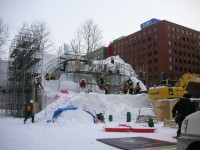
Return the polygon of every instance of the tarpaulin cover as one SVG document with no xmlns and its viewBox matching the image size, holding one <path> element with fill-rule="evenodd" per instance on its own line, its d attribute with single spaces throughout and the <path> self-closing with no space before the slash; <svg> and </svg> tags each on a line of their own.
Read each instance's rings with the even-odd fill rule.
<svg viewBox="0 0 200 150">
<path fill-rule="evenodd" d="M 58 118 L 60 114 L 64 111 L 72 110 L 76 110 L 79 108 L 75 107 L 68 107 L 64 108 L 59 108 L 53 113 L 53 117 L 52 120 L 55 120 L 55 118 Z M 94 123 L 97 123 L 97 119 L 95 115 L 93 115 L 90 111 L 84 110 L 86 112 L 92 116 L 93 118 Z"/>
<path fill-rule="evenodd" d="M 98 139 L 96 140 L 109 145 L 112 146 L 125 150 L 129 150 L 140 149 L 150 148 L 155 147 L 153 148 L 160 149 L 165 147 L 168 148 L 174 148 L 176 147 L 176 143 L 165 141 L 159 140 L 143 137 L 129 137 L 125 138 L 112 138 Z"/>
</svg>

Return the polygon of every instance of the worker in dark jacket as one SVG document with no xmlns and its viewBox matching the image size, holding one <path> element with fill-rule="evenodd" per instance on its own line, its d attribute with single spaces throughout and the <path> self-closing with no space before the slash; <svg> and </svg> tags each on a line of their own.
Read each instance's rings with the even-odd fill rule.
<svg viewBox="0 0 200 150">
<path fill-rule="evenodd" d="M 139 84 L 141 83 L 139 82 L 138 81 L 135 87 L 135 94 L 139 94 L 141 89 Z"/>
<path fill-rule="evenodd" d="M 108 83 L 104 86 L 105 94 L 109 94 L 109 88 L 110 88 Z"/>
<path fill-rule="evenodd" d="M 26 105 L 26 112 L 24 122 L 25 125 L 27 119 L 31 116 L 32 118 L 32 123 L 34 123 L 34 118 L 33 105 L 33 100 L 30 100 L 29 104 Z"/>
<path fill-rule="evenodd" d="M 134 87 L 132 82 L 131 84 L 130 82 L 129 87 L 129 94 L 133 94 Z"/>
<path fill-rule="evenodd" d="M 86 84 L 84 79 L 82 79 L 79 84 L 80 84 L 81 89 L 82 88 L 86 88 Z"/>
<path fill-rule="evenodd" d="M 180 99 L 174 106 L 172 110 L 172 114 L 173 116 L 171 117 L 175 118 L 176 123 L 178 123 L 177 138 L 180 136 L 181 132 L 181 125 L 186 116 L 190 115 L 191 113 L 195 112 L 194 107 L 193 109 L 192 102 L 190 100 L 191 97 L 190 94 L 187 93 L 183 95 L 183 98 L 180 98 Z"/>
</svg>

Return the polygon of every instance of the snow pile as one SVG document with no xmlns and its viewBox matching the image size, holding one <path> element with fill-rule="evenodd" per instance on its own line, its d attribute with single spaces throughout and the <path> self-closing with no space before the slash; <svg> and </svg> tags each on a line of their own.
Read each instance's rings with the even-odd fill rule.
<svg viewBox="0 0 200 150">
<path fill-rule="evenodd" d="M 152 108 L 147 108 L 152 105 L 152 101 L 148 99 L 146 94 L 130 95 L 117 95 L 111 94 L 109 95 L 93 93 L 85 93 L 83 92 L 78 94 L 69 92 L 69 94 L 64 94 L 60 93 L 58 99 L 54 102 L 48 105 L 44 110 L 37 114 L 36 115 L 36 119 L 39 120 L 43 120 L 45 121 L 50 119 L 51 120 L 53 116 L 54 111 L 55 111 L 59 108 L 76 107 L 81 109 L 62 112 L 65 113 L 58 117 L 58 119 L 54 122 L 60 121 L 58 122 L 67 123 L 73 123 L 73 122 L 76 117 L 77 119 L 79 123 L 83 123 L 88 122 L 93 123 L 92 117 L 83 111 L 84 110 L 90 111 L 91 113 L 95 115 L 95 113 L 103 113 L 103 114 L 107 122 L 108 120 L 108 116 L 111 115 L 113 116 L 113 120 L 116 121 L 122 122 L 126 121 L 126 116 L 127 112 L 131 112 L 132 120 L 136 120 L 136 119 L 140 112 L 140 114 L 154 114 Z"/>
</svg>

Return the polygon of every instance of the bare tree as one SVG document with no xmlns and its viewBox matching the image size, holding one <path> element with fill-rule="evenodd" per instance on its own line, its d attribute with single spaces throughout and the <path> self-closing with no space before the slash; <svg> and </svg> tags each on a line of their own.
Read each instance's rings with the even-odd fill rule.
<svg viewBox="0 0 200 150">
<path fill-rule="evenodd" d="M 77 31 L 77 33 L 75 35 L 75 39 L 71 41 L 72 50 L 73 49 L 78 50 L 82 52 L 86 52 L 86 54 L 88 54 L 97 49 L 101 47 L 99 46 L 102 46 L 102 32 L 94 22 L 92 19 L 89 19 L 84 22 Z"/>
<path fill-rule="evenodd" d="M 53 46 L 53 42 L 49 39 L 50 31 L 48 30 L 45 22 L 40 22 L 36 21 L 32 23 L 30 29 L 32 35 L 35 39 L 38 45 L 43 52 L 47 52 L 47 49 L 52 46 Z"/>
<path fill-rule="evenodd" d="M 3 47 L 3 45 L 7 42 L 9 35 L 8 29 L 9 31 L 8 25 L 4 23 L 2 18 L 0 18 L 0 58 L 4 52 Z"/>
<path fill-rule="evenodd" d="M 80 33 L 77 31 L 75 34 L 75 38 L 71 40 L 70 44 L 71 42 L 71 47 L 74 52 L 77 53 L 75 52 L 80 52 L 81 50 L 81 43 L 82 41 Z"/>
</svg>

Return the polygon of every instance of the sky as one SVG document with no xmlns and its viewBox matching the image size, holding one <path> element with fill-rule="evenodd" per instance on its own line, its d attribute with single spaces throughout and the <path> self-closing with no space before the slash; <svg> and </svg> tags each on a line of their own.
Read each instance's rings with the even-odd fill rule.
<svg viewBox="0 0 200 150">
<path fill-rule="evenodd" d="M 13 40 L 14 36 L 21 27 L 24 22 L 33 22 L 36 20 L 42 21 L 47 23 L 47 26 L 51 33 L 50 39 L 54 41 L 56 49 L 64 43 L 69 44 L 79 26 L 87 19 L 93 19 L 93 20 L 103 32 L 102 31 L 103 41 L 106 47 L 110 42 L 119 37 L 128 35 L 140 30 L 140 24 L 145 22 L 150 19 L 155 18 L 162 20 L 166 20 L 200 31 L 200 23 L 198 19 L 200 12 L 200 0 L 169 0 L 165 1 L 155 0 L 109 0 L 66 0 L 19 0 L 0 0 L 0 15 L 9 26 L 10 28 L 10 36 L 9 40 Z M 8 44 L 9 47 L 9 41 Z"/>
</svg>

